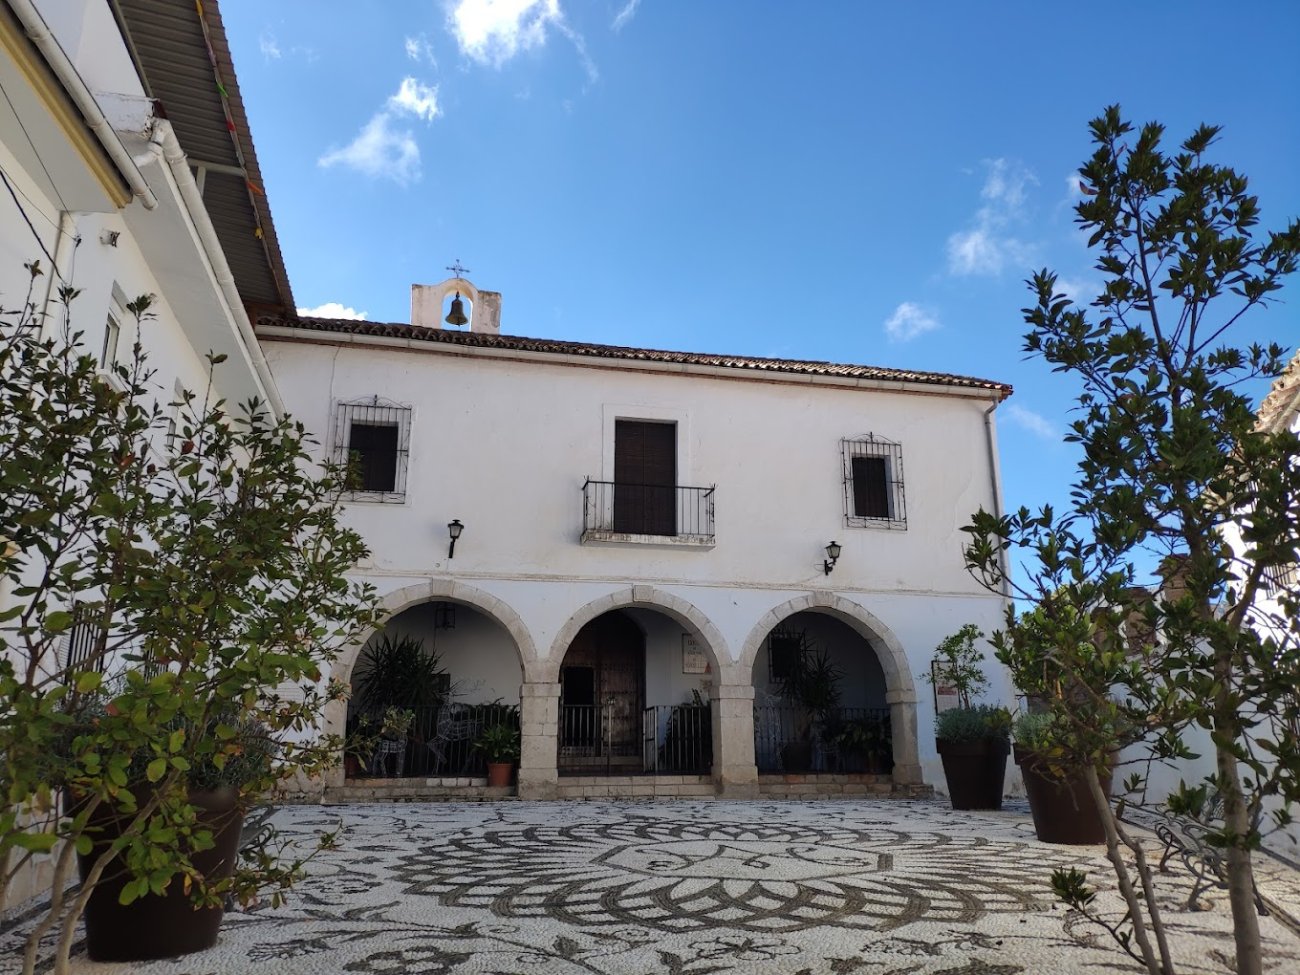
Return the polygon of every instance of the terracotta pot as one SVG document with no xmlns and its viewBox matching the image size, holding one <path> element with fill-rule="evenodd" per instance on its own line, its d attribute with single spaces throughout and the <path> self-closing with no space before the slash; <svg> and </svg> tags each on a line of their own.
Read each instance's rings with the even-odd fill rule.
<svg viewBox="0 0 1300 975">
<path fill-rule="evenodd" d="M 513 763 L 487 763 L 487 786 L 492 787 L 505 787 L 510 786 L 513 772 Z"/>
<path fill-rule="evenodd" d="M 220 906 L 196 910 L 184 890 L 181 877 L 175 876 L 163 895 L 147 895 L 123 906 L 117 900 L 128 877 L 120 866 L 110 862 L 92 892 L 85 909 L 87 954 L 93 961 L 131 961 L 174 957 L 210 948 L 216 942 L 224 911 Z M 238 794 L 233 788 L 219 791 L 191 793 L 189 800 L 198 810 L 198 823 L 213 832 L 214 847 L 191 855 L 192 862 L 207 880 L 214 881 L 230 877 L 236 865 L 244 813 L 237 808 Z M 104 815 L 92 818 L 92 824 L 102 829 L 89 856 L 79 856 L 79 867 L 83 881 L 94 863 L 125 824 L 107 810 Z"/>
<path fill-rule="evenodd" d="M 1001 810 L 1007 756 L 1011 747 L 1006 740 L 985 738 L 969 741 L 936 740 L 936 749 L 941 757 L 952 807 L 957 810 Z"/>
<path fill-rule="evenodd" d="M 1101 816 L 1090 793 L 1082 772 L 1076 772 L 1063 779 L 1050 775 L 1046 767 L 1034 753 L 1017 745 L 1015 749 L 1015 761 L 1021 770 L 1038 840 L 1048 843 L 1071 845 L 1089 845 L 1105 843 L 1105 831 Z M 1112 777 L 1109 773 L 1101 777 L 1100 784 L 1109 798 Z"/>
</svg>

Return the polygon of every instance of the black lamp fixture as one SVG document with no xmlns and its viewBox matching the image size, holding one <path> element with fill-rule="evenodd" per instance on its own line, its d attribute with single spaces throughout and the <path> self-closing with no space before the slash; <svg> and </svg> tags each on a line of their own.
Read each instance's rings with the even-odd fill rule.
<svg viewBox="0 0 1300 975">
<path fill-rule="evenodd" d="M 824 574 L 829 575 L 835 566 L 841 554 L 842 549 L 840 544 L 836 541 L 832 541 L 825 546 L 825 551 L 828 558 L 823 562 Z"/>
<path fill-rule="evenodd" d="M 450 537 L 450 542 L 448 554 L 449 559 L 454 558 L 454 551 L 457 539 L 461 536 L 464 526 L 458 519 L 453 519 L 447 526 Z"/>
</svg>

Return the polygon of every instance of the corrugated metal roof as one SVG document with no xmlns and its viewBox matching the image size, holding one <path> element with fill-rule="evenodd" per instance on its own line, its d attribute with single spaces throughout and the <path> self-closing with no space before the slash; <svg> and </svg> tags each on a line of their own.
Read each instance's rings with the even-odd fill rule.
<svg viewBox="0 0 1300 975">
<path fill-rule="evenodd" d="M 1014 392 L 1010 385 L 968 376 L 819 361 L 767 358 L 647 349 L 412 326 L 405 324 L 319 318 L 262 316 L 255 322 L 258 328 L 278 327 L 320 333 L 351 334 L 462 346 L 611 359 L 685 364 L 748 370 L 877 380 L 887 382 L 916 383 L 989 390 L 998 393 L 1001 400 Z"/>
<path fill-rule="evenodd" d="M 191 163 L 210 163 L 237 168 L 242 154 L 246 177 L 208 170 L 204 179 L 204 200 L 245 304 L 288 311 L 295 307 L 265 192 L 250 190 L 248 183 L 264 191 L 262 179 L 217 0 L 204 0 L 201 7 L 192 0 L 114 0 L 149 95 L 159 101 Z M 232 140 L 218 87 L 218 75 L 225 88 L 235 129 Z M 200 15 L 201 8 L 216 60 L 215 70 L 209 57 Z"/>
</svg>

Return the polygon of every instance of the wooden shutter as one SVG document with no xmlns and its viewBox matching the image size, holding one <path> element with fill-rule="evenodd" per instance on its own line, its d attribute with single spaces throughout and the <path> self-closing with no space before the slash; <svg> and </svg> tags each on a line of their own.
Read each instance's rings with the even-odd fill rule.
<svg viewBox="0 0 1300 975">
<path fill-rule="evenodd" d="M 615 424 L 615 487 L 614 522 L 616 531 L 639 534 L 676 535 L 676 424 L 618 419 Z"/>
<path fill-rule="evenodd" d="M 854 509 L 854 515 L 859 517 L 889 519 L 890 515 L 888 465 L 885 458 L 870 456 L 852 457 L 852 478 Z"/>
</svg>

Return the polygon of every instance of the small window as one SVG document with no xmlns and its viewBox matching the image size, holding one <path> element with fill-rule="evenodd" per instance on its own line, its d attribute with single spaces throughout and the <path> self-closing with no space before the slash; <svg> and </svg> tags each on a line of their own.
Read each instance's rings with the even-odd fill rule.
<svg viewBox="0 0 1300 975">
<path fill-rule="evenodd" d="M 64 671 L 66 679 L 71 682 L 73 675 L 91 670 L 103 672 L 105 666 L 104 653 L 104 631 L 100 624 L 98 613 L 90 606 L 83 604 L 73 604 L 73 624 L 65 636 Z"/>
<path fill-rule="evenodd" d="M 768 642 L 768 660 L 769 678 L 772 683 L 783 683 L 788 680 L 798 671 L 806 649 L 806 638 L 802 633 L 780 632 L 772 632 Z"/>
<path fill-rule="evenodd" d="M 117 352 L 121 331 L 118 317 L 111 313 L 107 317 L 99 364 L 100 368 L 107 370 L 112 369 L 117 361 Z"/>
<path fill-rule="evenodd" d="M 336 420 L 334 460 L 346 467 L 349 488 L 356 499 L 400 502 L 405 500 L 411 408 L 387 403 L 376 397 L 366 402 L 339 404 Z"/>
<path fill-rule="evenodd" d="M 878 527 L 906 529 L 906 520 L 901 445 L 869 434 L 864 437 L 842 440 L 842 451 L 846 524 L 851 527 Z"/>
</svg>

